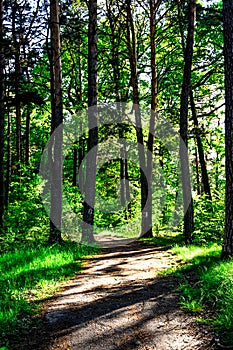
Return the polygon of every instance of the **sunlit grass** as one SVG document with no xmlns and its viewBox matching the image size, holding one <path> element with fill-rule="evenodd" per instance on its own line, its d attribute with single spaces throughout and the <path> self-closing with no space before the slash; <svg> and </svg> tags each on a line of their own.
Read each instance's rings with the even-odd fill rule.
<svg viewBox="0 0 233 350">
<path fill-rule="evenodd" d="M 36 310 L 39 299 L 54 293 L 58 285 L 58 283 L 73 275 L 77 272 L 81 270 L 81 257 L 91 255 L 97 252 L 97 248 L 70 242 L 63 243 L 65 244 L 52 246 L 44 245 L 28 245 L 23 248 L 17 248 L 13 251 L 6 253 L 0 255 L 0 335 L 4 336 L 15 327 L 20 325 L 21 320 L 27 315 L 33 314 Z"/>
<path fill-rule="evenodd" d="M 182 274 L 185 280 L 185 275 L 183 272 L 193 272 L 198 278 L 198 282 L 193 284 L 188 280 L 184 281 L 180 287 L 181 295 L 181 306 L 186 309 L 197 312 L 207 310 L 213 310 L 213 317 L 211 320 L 207 319 L 205 321 L 210 323 L 219 331 L 229 332 L 233 330 L 233 260 L 224 261 L 220 260 L 221 246 L 216 244 L 213 244 L 205 247 L 198 247 L 194 246 L 186 247 L 181 247 L 177 246 L 172 249 L 172 253 L 177 255 L 181 260 L 181 265 L 176 272 Z"/>
<path fill-rule="evenodd" d="M 202 246 L 188 246 L 190 247 L 185 246 L 181 246 L 175 245 L 172 249 L 172 253 L 176 254 L 183 262 L 194 264 L 199 264 L 200 260 L 205 260 L 209 258 L 216 257 L 220 257 L 221 247 L 215 243 L 215 244 L 210 245 L 201 247 Z"/>
</svg>

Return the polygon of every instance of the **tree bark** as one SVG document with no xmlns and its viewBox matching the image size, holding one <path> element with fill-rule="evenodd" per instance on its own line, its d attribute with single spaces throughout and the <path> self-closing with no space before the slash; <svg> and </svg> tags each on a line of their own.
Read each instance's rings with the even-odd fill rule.
<svg viewBox="0 0 233 350">
<path fill-rule="evenodd" d="M 4 111 L 4 57 L 4 48 L 2 44 L 1 44 L 0 51 L 0 233 L 3 227 L 4 211 Z M 4 43 L 3 42 L 3 0 L 0 0 L 0 43 Z"/>
<path fill-rule="evenodd" d="M 121 98 L 120 83 L 120 72 L 119 65 L 118 54 L 116 46 L 116 38 L 117 36 L 116 31 L 116 27 L 114 23 L 114 15 L 111 10 L 112 2 L 106 0 L 107 14 L 109 22 L 111 33 L 111 47 L 112 61 L 111 59 L 112 64 L 114 83 L 114 90 L 115 94 L 116 102 L 119 103 L 119 109 L 120 107 Z M 120 187 L 121 205 L 125 210 L 125 219 L 127 220 L 129 217 L 129 211 L 130 191 L 128 179 L 128 171 L 127 152 L 125 144 L 123 144 L 121 149 L 120 166 L 120 176 L 121 180 Z M 119 134 L 119 138 L 122 139 L 124 138 L 124 126 L 120 122 L 118 126 Z M 119 114 L 121 116 L 121 110 Z"/>
<path fill-rule="evenodd" d="M 50 221 L 50 230 L 49 243 L 62 242 L 61 232 L 62 218 L 62 130 L 60 126 L 59 132 L 53 132 L 63 123 L 62 93 L 61 59 L 61 53 L 60 32 L 59 19 L 60 9 L 58 0 L 50 0 L 50 12 L 51 46 L 51 107 L 52 111 L 51 126 L 51 146 L 49 149 L 50 183 L 51 187 L 51 198 Z"/>
<path fill-rule="evenodd" d="M 223 0 L 223 14 L 224 36 L 224 52 L 225 86 L 225 142 L 226 174 L 226 181 L 225 204 L 225 227 L 224 238 L 221 257 L 225 259 L 233 256 L 233 20 L 232 22 L 233 14 L 233 4 L 232 0 Z"/>
<path fill-rule="evenodd" d="M 72 180 L 72 184 L 73 186 L 77 186 L 77 172 L 78 160 L 77 156 L 78 158 L 78 151 L 77 146 L 78 148 L 78 142 L 75 142 L 73 150 L 73 169 Z"/>
<path fill-rule="evenodd" d="M 98 137 L 97 114 L 97 0 L 89 0 L 89 16 L 88 39 L 88 110 L 88 126 L 89 130 L 88 137 L 88 155 L 86 163 L 86 171 L 85 194 L 84 202 L 82 236 L 82 241 L 90 243 L 94 240 L 94 210 L 96 187 L 96 169 Z"/>
<path fill-rule="evenodd" d="M 15 55 L 14 53 L 15 65 L 15 94 L 16 128 L 16 153 L 17 171 L 19 175 L 20 173 L 21 151 L 21 118 L 20 97 L 20 80 L 21 72 L 20 51 L 20 38 L 17 38 L 16 18 L 17 14 L 17 4 L 14 0 L 14 2 L 12 5 L 12 32 L 14 49 Z M 21 33 L 21 29 L 20 27 L 20 31 Z"/>
<path fill-rule="evenodd" d="M 144 236 L 149 229 L 150 228 L 143 226 L 147 223 L 145 219 L 148 215 L 147 199 L 148 195 L 148 186 L 146 168 L 146 159 L 144 149 L 144 143 L 142 125 L 140 109 L 139 102 L 139 93 L 138 82 L 137 65 L 136 42 L 135 30 L 134 25 L 131 8 L 131 1 L 127 0 L 127 43 L 129 55 L 131 75 L 131 83 L 133 90 L 133 99 L 135 116 L 136 124 L 136 135 L 137 139 L 140 169 L 141 196 L 141 209 L 142 215 L 141 232 L 141 236 Z"/>
<path fill-rule="evenodd" d="M 150 0 L 150 37 L 151 59 L 151 72 L 152 76 L 151 81 L 151 106 L 150 127 L 148 136 L 147 151 L 147 181 L 148 185 L 147 206 L 147 210 L 148 214 L 143 217 L 143 221 L 144 233 L 143 237 L 148 238 L 153 237 L 152 226 L 153 226 L 152 217 L 152 198 L 153 192 L 152 183 L 153 161 L 154 139 L 155 125 L 155 121 L 157 110 L 157 91 L 158 89 L 156 65 L 156 45 L 155 40 L 156 28 L 155 24 L 156 16 L 156 11 L 159 6 L 161 1 Z"/>
<path fill-rule="evenodd" d="M 194 129 L 198 152 L 201 169 L 201 176 L 203 188 L 204 192 L 209 200 L 212 200 L 211 192 L 208 174 L 206 164 L 203 148 L 202 140 L 200 134 L 199 129 L 199 125 L 196 111 L 193 93 L 192 89 L 190 89 L 190 104 L 191 106 L 192 116 L 194 124 Z"/>
<path fill-rule="evenodd" d="M 195 149 L 195 160 L 196 176 L 196 187 L 197 195 L 201 195 L 201 186 L 199 172 L 199 165 L 198 152 L 196 148 Z"/>
<path fill-rule="evenodd" d="M 31 104 L 27 105 L 26 116 L 26 121 L 25 138 L 25 164 L 28 165 L 29 165 L 30 159 L 30 124 L 31 114 L 30 105 Z"/>
<path fill-rule="evenodd" d="M 12 125 L 11 119 L 10 108 L 8 105 L 7 110 L 7 161 L 6 170 L 5 189 L 5 209 L 7 210 L 9 203 L 9 195 L 11 179 L 12 165 L 12 152 L 11 147 L 12 149 L 11 142 L 11 123 Z"/>
<path fill-rule="evenodd" d="M 189 167 L 188 144 L 188 103 L 189 95 L 191 84 L 191 72 L 193 52 L 194 38 L 194 29 L 196 10 L 196 0 L 189 0 L 188 21 L 188 29 L 186 46 L 184 54 L 184 68 L 182 88 L 181 94 L 180 111 L 180 134 L 181 138 L 180 147 L 181 176 L 182 180 L 183 195 L 184 211 L 184 233 L 186 245 L 192 243 L 192 234 L 194 230 L 194 218 L 191 185 L 190 172 Z"/>
</svg>

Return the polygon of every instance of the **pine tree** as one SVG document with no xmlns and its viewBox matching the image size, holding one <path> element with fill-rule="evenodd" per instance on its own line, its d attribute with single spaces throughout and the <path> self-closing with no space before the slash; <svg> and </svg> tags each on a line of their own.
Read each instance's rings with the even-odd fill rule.
<svg viewBox="0 0 233 350">
<path fill-rule="evenodd" d="M 223 13 L 224 35 L 224 48 L 225 70 L 225 146 L 226 168 L 226 190 L 225 199 L 226 203 L 225 210 L 225 229 L 223 246 L 222 251 L 222 258 L 228 258 L 233 256 L 233 20 L 232 22 L 233 14 L 233 4 L 232 0 L 223 0 Z"/>
<path fill-rule="evenodd" d="M 50 232 L 49 241 L 50 243 L 61 242 L 62 238 L 61 236 L 62 214 L 62 130 L 61 125 L 63 121 L 62 94 L 61 58 L 60 28 L 59 21 L 60 8 L 58 0 L 50 0 L 50 15 L 51 37 L 51 63 L 51 105 L 52 109 L 51 128 L 51 146 L 49 150 L 50 182 L 51 186 L 51 198 L 50 221 Z M 59 131 L 55 131 L 60 125 Z"/>
<path fill-rule="evenodd" d="M 196 0 L 189 0 L 188 23 L 188 27 L 187 40 L 184 55 L 184 67 L 182 89 L 181 93 L 180 112 L 180 137 L 181 135 L 180 150 L 181 173 L 182 181 L 183 196 L 184 208 L 184 232 L 185 240 L 186 244 L 192 243 L 192 234 L 194 230 L 193 204 L 192 199 L 191 184 L 189 167 L 188 146 L 188 106 L 189 94 L 191 86 L 191 73 L 193 52 L 194 38 L 194 29 L 196 10 Z"/>
<path fill-rule="evenodd" d="M 1 231 L 3 225 L 4 209 L 4 56 L 3 35 L 3 2 L 4 1 L 0 0 L 0 229 Z"/>
<path fill-rule="evenodd" d="M 88 126 L 89 130 L 88 141 L 88 151 L 90 156 L 87 157 L 86 166 L 85 196 L 84 200 L 83 221 L 82 241 L 91 243 L 94 239 L 93 233 L 94 231 L 94 208 L 96 188 L 96 164 L 97 150 L 98 138 L 97 115 L 97 0 L 89 0 L 89 17 L 88 40 Z"/>
</svg>

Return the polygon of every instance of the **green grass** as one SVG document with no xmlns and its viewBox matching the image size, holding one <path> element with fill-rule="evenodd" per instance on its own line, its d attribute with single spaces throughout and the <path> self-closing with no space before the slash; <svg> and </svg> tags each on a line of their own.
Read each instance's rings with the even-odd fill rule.
<svg viewBox="0 0 233 350">
<path fill-rule="evenodd" d="M 166 247 L 171 248 L 177 245 L 178 244 L 182 244 L 183 240 L 183 234 L 180 232 L 175 232 L 177 231 L 172 232 L 164 230 L 160 230 L 153 238 L 148 238 L 150 239 L 144 238 L 140 238 L 146 243 L 151 244 L 155 244 L 159 247 Z"/>
<path fill-rule="evenodd" d="M 38 301 L 54 293 L 57 288 L 59 283 L 81 270 L 81 258 L 84 256 L 93 255 L 99 251 L 96 247 L 81 245 L 71 242 L 66 242 L 61 245 L 55 245 L 51 246 L 39 244 L 39 245 L 27 245 L 16 248 L 12 251 L 4 253 L 0 255 L 0 337 L 2 340 L 15 328 L 21 327 L 29 315 L 35 314 L 38 305 Z M 3 345 L 0 338 L 0 347 Z"/>
<path fill-rule="evenodd" d="M 177 255 L 181 260 L 181 265 L 175 273 L 177 273 L 183 276 L 183 282 L 180 287 L 181 293 L 181 306 L 186 309 L 194 311 L 205 311 L 213 310 L 213 317 L 210 319 L 202 319 L 202 321 L 212 324 L 218 332 L 232 332 L 233 328 L 233 260 L 224 261 L 220 261 L 221 245 L 213 244 L 205 247 L 190 246 L 192 247 L 179 247 L 177 246 L 172 249 L 172 253 Z M 197 277 L 197 281 L 187 280 L 188 273 Z"/>
<path fill-rule="evenodd" d="M 81 270 L 82 257 L 95 254 L 99 251 L 96 247 L 92 247 L 66 241 L 63 245 L 50 246 L 39 244 L 21 246 L 9 252 L 0 255 L 0 335 L 2 339 L 14 329 L 23 326 L 28 317 L 36 312 L 41 300 L 54 293 L 58 287 L 59 283 Z M 170 269 L 165 273 L 173 273 L 181 276 L 181 299 L 180 303 L 183 308 L 197 312 L 201 312 L 202 322 L 211 323 L 218 332 L 232 333 L 233 327 L 233 260 L 220 261 L 221 246 L 215 243 L 205 247 L 195 246 L 189 247 L 174 245 L 181 237 L 176 234 L 168 235 L 159 235 L 151 240 L 144 240 L 149 243 L 155 243 L 159 246 L 173 246 L 171 253 L 177 255 L 180 263 L 176 270 Z M 205 310 L 213 310 L 212 316 L 207 312 L 205 318 Z M 6 344 L 0 341 L 0 348 Z"/>
</svg>

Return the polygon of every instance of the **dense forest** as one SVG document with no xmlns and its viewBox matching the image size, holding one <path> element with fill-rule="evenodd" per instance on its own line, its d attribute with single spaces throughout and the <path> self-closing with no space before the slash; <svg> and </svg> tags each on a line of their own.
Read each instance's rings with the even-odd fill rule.
<svg viewBox="0 0 233 350">
<path fill-rule="evenodd" d="M 149 237 L 167 229 L 183 230 L 186 243 L 221 239 L 223 235 L 225 175 L 224 162 L 224 85 L 223 27 L 221 3 L 152 1 L 147 4 L 126 2 L 95 3 L 63 2 L 6 2 L 2 3 L 1 100 L 1 196 L 0 207 L 1 243 L 6 244 L 19 240 L 42 239 L 49 238 L 51 242 L 70 236 L 80 239 L 79 234 L 83 230 L 83 239 L 93 240 L 93 233 L 111 229 L 115 232 L 126 232 L 132 236 L 142 236 Z M 39 196 L 42 191 L 44 203 Z"/>
<path fill-rule="evenodd" d="M 69 241 L 94 243 L 96 235 L 105 234 L 130 238 L 144 238 L 163 237 L 169 232 L 182 239 L 187 246 L 191 244 L 205 246 L 213 242 L 222 246 L 220 256 L 224 259 L 233 256 L 233 148 L 232 43 L 232 1 L 173 0 L 123 1 L 91 1 L 25 0 L 0 0 L 0 234 L 1 253 L 10 252 L 14 247 L 47 242 L 51 244 Z"/>
</svg>

